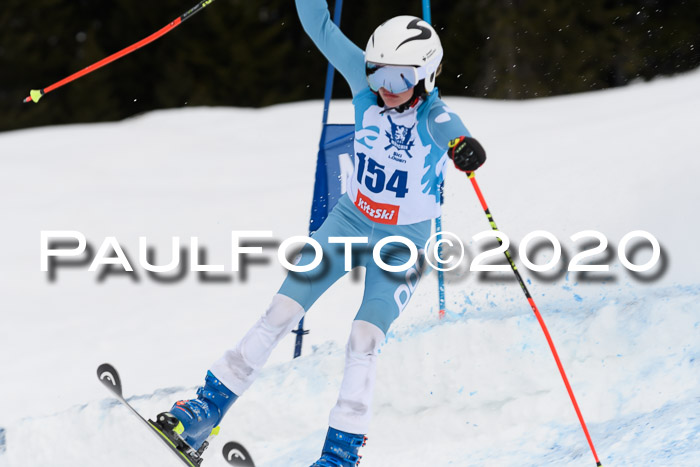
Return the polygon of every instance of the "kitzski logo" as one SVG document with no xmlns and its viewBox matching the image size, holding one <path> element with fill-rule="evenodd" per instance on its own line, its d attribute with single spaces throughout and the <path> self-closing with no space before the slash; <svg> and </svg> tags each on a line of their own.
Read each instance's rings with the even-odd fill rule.
<svg viewBox="0 0 700 467">
<path fill-rule="evenodd" d="M 412 131 L 416 124 L 410 127 L 402 126 L 394 123 L 389 115 L 388 119 L 391 126 L 391 132 L 386 131 L 386 136 L 389 138 L 390 144 L 383 149 L 387 150 L 393 146 L 397 149 L 405 151 L 409 158 L 413 158 L 409 151 L 415 143 L 412 138 Z"/>
</svg>

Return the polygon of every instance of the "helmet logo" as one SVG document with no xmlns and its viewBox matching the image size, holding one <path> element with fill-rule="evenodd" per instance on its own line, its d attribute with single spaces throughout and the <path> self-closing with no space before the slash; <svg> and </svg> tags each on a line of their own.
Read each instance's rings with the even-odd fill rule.
<svg viewBox="0 0 700 467">
<path fill-rule="evenodd" d="M 416 30 L 421 32 L 417 35 L 407 39 L 397 46 L 396 51 L 403 45 L 409 42 L 416 40 L 423 40 L 428 39 L 433 35 L 429 28 L 419 25 L 420 19 L 414 19 L 407 25 L 406 29 L 411 30 Z"/>
</svg>

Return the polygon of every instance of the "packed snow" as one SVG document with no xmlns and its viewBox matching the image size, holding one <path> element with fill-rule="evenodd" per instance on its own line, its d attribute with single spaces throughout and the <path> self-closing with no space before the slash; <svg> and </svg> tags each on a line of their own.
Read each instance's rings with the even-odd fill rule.
<svg viewBox="0 0 700 467">
<path fill-rule="evenodd" d="M 169 408 L 175 400 L 192 396 L 210 364 L 239 339 L 263 311 L 285 275 L 269 246 L 243 277 L 231 271 L 231 231 L 272 230 L 276 240 L 307 233 L 322 107 L 318 101 L 259 108 L 189 108 L 153 112 L 115 123 L 47 127 L 0 134 L 0 194 L 2 214 L 0 364 L 0 426 L 6 431 L 5 447 L 0 446 L 0 466 L 173 466 L 173 459 L 97 381 L 95 369 L 108 361 L 120 369 L 126 397 L 147 417 Z M 700 105 L 700 71 L 612 90 L 519 102 L 506 102 L 448 97 L 444 99 L 488 150 L 489 159 L 476 176 L 498 226 L 516 246 L 530 231 L 547 230 L 561 242 L 564 254 L 555 271 L 538 274 L 519 267 L 552 335 L 604 466 L 696 466 L 700 457 L 700 295 L 697 206 L 700 141 L 695 135 Z M 373 421 L 361 466 L 593 466 L 592 456 L 539 325 L 511 273 L 495 273 L 484 279 L 462 267 L 447 274 L 447 318 L 438 320 L 437 275 L 428 271 L 410 305 L 393 325 L 379 359 Z M 234 406 L 205 457 L 209 467 L 226 465 L 220 451 L 227 440 L 242 441 L 260 466 L 305 466 L 318 457 L 342 375 L 345 339 L 361 299 L 362 271 L 340 280 L 307 314 L 303 357 L 292 361 L 293 335 L 281 342 L 259 380 Z M 107 237 L 115 237 L 134 267 L 134 273 L 87 271 L 91 258 L 56 269 L 54 282 L 40 267 L 40 232 L 63 230 L 84 233 L 94 255 Z M 470 261 L 482 245 L 471 237 L 490 228 L 468 181 L 456 170 L 449 171 L 442 227 L 464 239 Z M 189 249 L 192 236 L 205 251 L 199 262 L 225 267 L 205 279 L 190 270 L 166 284 L 153 279 L 139 264 L 139 236 L 146 236 L 159 265 L 169 261 L 173 236 Z M 625 234 L 639 229 L 651 233 L 661 244 L 661 259 L 649 272 L 634 274 L 622 265 L 616 249 Z M 593 229 L 607 236 L 609 248 L 589 261 L 612 266 L 608 273 L 567 273 L 564 269 L 585 241 L 573 242 L 571 235 Z M 627 247 L 631 262 L 641 265 L 651 257 L 650 244 L 640 241 Z M 353 112 L 348 100 L 332 103 L 331 121 L 350 122 Z M 547 263 L 551 249 L 544 247 L 530 255 L 536 264 Z"/>
</svg>

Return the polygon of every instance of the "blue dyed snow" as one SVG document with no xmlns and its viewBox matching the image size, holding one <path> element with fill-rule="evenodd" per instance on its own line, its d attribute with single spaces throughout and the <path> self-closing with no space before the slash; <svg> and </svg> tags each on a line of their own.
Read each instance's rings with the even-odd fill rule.
<svg viewBox="0 0 700 467">
<path fill-rule="evenodd" d="M 575 294 L 574 295 L 574 299 L 578 302 L 582 302 L 583 300 L 579 295 Z"/>
</svg>

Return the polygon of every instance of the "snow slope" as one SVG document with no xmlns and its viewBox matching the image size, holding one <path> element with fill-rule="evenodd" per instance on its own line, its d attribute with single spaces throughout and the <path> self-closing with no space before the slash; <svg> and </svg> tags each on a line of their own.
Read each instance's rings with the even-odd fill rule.
<svg viewBox="0 0 700 467">
<path fill-rule="evenodd" d="M 316 101 L 255 110 L 197 108 L 155 112 L 117 123 L 53 127 L 0 134 L 0 208 L 4 226 L 0 254 L 0 427 L 7 429 L 7 451 L 0 455 L 0 466 L 69 465 L 171 465 L 169 458 L 106 393 L 94 376 L 96 365 L 108 360 L 121 370 L 126 395 L 148 416 L 167 408 L 175 399 L 190 396 L 209 365 L 257 319 L 285 275 L 275 260 L 252 265 L 246 281 L 237 275 L 224 282 L 203 282 L 192 272 L 172 284 L 157 283 L 136 266 L 138 276 L 110 275 L 103 282 L 85 266 L 58 269 L 55 283 L 39 270 L 41 230 L 79 230 L 96 250 L 105 237 L 114 236 L 138 265 L 138 236 L 147 236 L 162 263 L 169 257 L 171 236 L 198 237 L 210 264 L 229 265 L 231 230 L 273 230 L 277 240 L 306 232 L 322 106 Z M 476 176 L 498 225 L 516 243 L 532 230 L 548 230 L 557 236 L 570 260 L 580 245 L 568 238 L 578 231 L 596 229 L 608 236 L 611 254 L 595 257 L 613 267 L 608 275 L 545 274 L 545 278 L 523 270 L 532 293 L 552 333 L 604 465 L 697 465 L 700 454 L 700 386 L 696 359 L 700 352 L 699 253 L 693 241 L 700 224 L 696 217 L 699 190 L 695 183 L 700 145 L 693 131 L 698 122 L 700 73 L 694 73 L 614 90 L 521 102 L 498 102 L 459 98 L 445 98 L 489 151 L 489 160 Z M 395 324 L 382 351 L 370 441 L 363 451 L 363 466 L 416 465 L 502 466 L 517 465 L 593 465 L 591 456 L 540 329 L 518 287 L 506 273 L 485 281 L 461 268 L 448 276 L 448 320 L 436 320 L 436 274 L 428 274 L 408 308 Z M 210 452 L 207 465 L 225 465 L 218 452 L 228 439 L 244 441 L 262 466 L 308 465 L 317 457 L 341 376 L 344 343 L 361 297 L 361 282 L 348 276 L 335 285 L 309 312 L 304 357 L 291 362 L 292 337 L 283 340 L 257 384 L 234 406 Z M 468 182 L 453 170 L 448 179 L 443 228 L 459 235 L 476 252 L 470 236 L 489 228 Z M 662 264 L 640 278 L 621 267 L 615 252 L 622 235 L 640 228 L 653 234 L 662 245 Z M 333 121 L 346 121 L 353 116 L 347 101 L 332 105 Z M 650 250 L 642 247 L 633 262 L 644 263 Z M 532 256 L 545 263 L 548 252 Z"/>
</svg>

